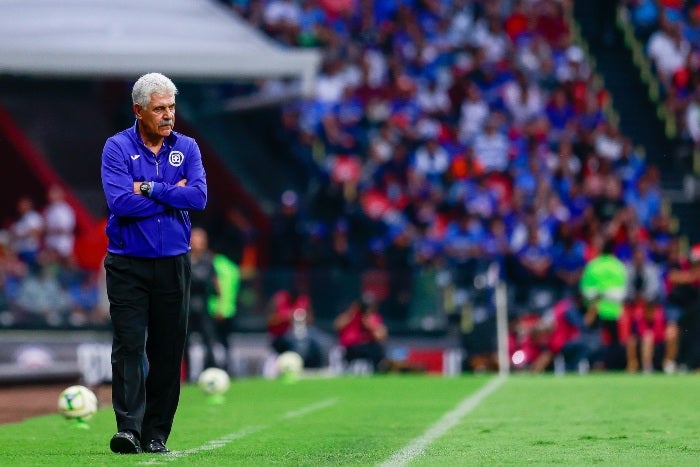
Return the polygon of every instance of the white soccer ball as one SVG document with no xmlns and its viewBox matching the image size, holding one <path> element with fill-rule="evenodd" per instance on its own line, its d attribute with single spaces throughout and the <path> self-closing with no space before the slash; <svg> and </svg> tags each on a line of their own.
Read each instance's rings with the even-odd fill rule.
<svg viewBox="0 0 700 467">
<path fill-rule="evenodd" d="M 285 351 L 278 356 L 276 362 L 278 371 L 281 376 L 293 376 L 295 377 L 300 375 L 303 369 L 304 363 L 302 357 L 297 352 L 291 351 Z"/>
<path fill-rule="evenodd" d="M 214 367 L 203 370 L 198 379 L 198 385 L 203 392 L 212 395 L 217 395 L 225 393 L 229 389 L 230 383 L 230 378 L 226 371 Z"/>
<path fill-rule="evenodd" d="M 93 391 L 82 385 L 73 385 L 63 390 L 60 394 L 58 400 L 58 411 L 67 419 L 78 419 L 86 420 L 93 416 L 98 408 L 98 401 L 96 396 Z"/>
</svg>

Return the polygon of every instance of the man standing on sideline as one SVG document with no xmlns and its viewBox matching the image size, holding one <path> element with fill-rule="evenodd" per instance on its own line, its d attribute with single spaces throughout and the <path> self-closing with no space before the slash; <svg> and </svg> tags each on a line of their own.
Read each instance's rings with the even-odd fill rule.
<svg viewBox="0 0 700 467">
<path fill-rule="evenodd" d="M 174 131 L 176 87 L 171 80 L 159 73 L 149 73 L 139 78 L 133 86 L 132 96 L 135 125 L 109 138 L 103 150 L 101 176 L 109 212 L 106 230 L 109 241 L 107 256 L 104 261 L 107 290 L 114 333 L 112 351 L 112 399 L 118 431 L 111 439 L 110 448 L 115 453 L 169 452 L 165 445 L 171 430 L 180 395 L 180 373 L 187 328 L 191 266 L 189 255 L 191 227 L 188 210 L 204 210 L 207 198 L 206 178 L 199 147 L 193 139 Z"/>
</svg>

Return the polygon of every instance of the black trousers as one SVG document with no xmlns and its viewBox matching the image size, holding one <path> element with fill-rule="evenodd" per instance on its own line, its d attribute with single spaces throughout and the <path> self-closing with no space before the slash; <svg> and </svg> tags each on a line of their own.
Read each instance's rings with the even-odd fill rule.
<svg viewBox="0 0 700 467">
<path fill-rule="evenodd" d="M 143 440 L 159 439 L 165 442 L 169 436 L 179 400 L 181 365 L 186 338 L 191 269 L 189 255 L 154 259 L 128 257 L 108 254 L 104 262 L 111 318 L 114 332 L 111 358 L 112 368 L 112 399 L 118 431 L 132 430 Z"/>
</svg>

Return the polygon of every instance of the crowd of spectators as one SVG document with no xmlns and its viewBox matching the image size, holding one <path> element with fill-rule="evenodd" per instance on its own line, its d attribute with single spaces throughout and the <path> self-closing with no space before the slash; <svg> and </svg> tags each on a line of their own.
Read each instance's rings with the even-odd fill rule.
<svg viewBox="0 0 700 467">
<path fill-rule="evenodd" d="M 320 48 L 325 59 L 312 96 L 283 105 L 278 134 L 312 179 L 309 192 L 285 191 L 271 221 L 269 267 L 322 272 L 307 286 L 317 304 L 318 294 L 336 294 L 334 272 L 357 278 L 371 292 L 388 324 L 406 319 L 416 290 L 415 271 L 433 271 L 440 289 L 454 291 L 444 307 L 464 320 L 463 309 L 475 306 L 495 271 L 511 284 L 511 348 L 516 366 L 535 368 L 552 366 L 567 344 L 587 336 L 586 306 L 579 306 L 576 295 L 585 266 L 608 245 L 629 270 L 625 312 L 619 322 L 623 357 L 619 367 L 648 370 L 655 362 L 653 347 L 663 344 L 666 352 L 655 367 L 680 359 L 693 366 L 679 324 L 700 301 L 700 252 L 686 259 L 668 213 L 663 208 L 659 170 L 644 161 L 629 138 L 619 132 L 602 111 L 609 95 L 598 86 L 582 48 L 572 42 L 567 16 L 569 0 L 227 0 L 239 14 L 284 45 Z M 99 274 L 75 267 L 70 245 L 75 224 L 60 198 L 38 213 L 27 198 L 20 201 L 16 220 L 3 231 L 0 275 L 3 306 L 2 325 L 43 323 L 52 326 L 104 322 Z M 263 91 L 275 92 L 289 83 L 272 79 L 260 84 Z M 471 314 L 472 326 L 489 320 L 491 311 Z"/>
<path fill-rule="evenodd" d="M 623 2 L 627 9 L 637 38 L 641 43 L 652 66 L 661 88 L 661 95 L 665 106 L 674 117 L 680 141 L 692 151 L 700 148 L 700 2 L 693 0 L 627 0 Z"/>
<path fill-rule="evenodd" d="M 63 189 L 58 186 L 52 186 L 47 189 L 45 204 L 39 209 L 31 197 L 22 195 L 17 202 L 16 217 L 0 230 L 0 327 L 60 328 L 87 326 L 105 326 L 107 318 L 100 270 L 86 268 L 76 260 L 76 218 L 74 210 L 66 201 Z"/>
<path fill-rule="evenodd" d="M 312 96 L 283 107 L 280 136 L 321 187 L 309 193 L 286 193 L 282 199 L 280 217 L 292 222 L 273 222 L 273 236 L 283 248 L 270 256 L 272 266 L 358 270 L 366 268 L 392 271 L 381 312 L 390 318 L 405 317 L 411 291 L 411 274 L 397 272 L 415 269 L 443 270 L 441 286 L 456 286 L 455 308 L 474 299 L 473 290 L 483 283 L 488 267 L 495 263 L 514 287 L 513 305 L 520 320 L 537 308 L 533 293 L 548 290 L 548 308 L 577 288 L 584 266 L 612 241 L 615 256 L 633 269 L 639 260 L 653 263 L 661 285 L 648 300 L 664 308 L 669 290 L 665 281 L 670 267 L 678 258 L 679 240 L 663 207 L 659 170 L 644 161 L 629 138 L 619 132 L 602 111 L 608 97 L 606 90 L 595 86 L 593 71 L 581 47 L 572 42 L 567 16 L 571 2 L 557 0 L 447 1 L 434 0 L 342 1 L 304 0 L 239 0 L 228 2 L 238 13 L 284 45 L 320 47 L 325 59 Z M 534 333 L 525 320 L 514 323 L 514 348 L 520 348 Z M 268 81 L 261 88 L 274 90 L 284 83 Z"/>
</svg>

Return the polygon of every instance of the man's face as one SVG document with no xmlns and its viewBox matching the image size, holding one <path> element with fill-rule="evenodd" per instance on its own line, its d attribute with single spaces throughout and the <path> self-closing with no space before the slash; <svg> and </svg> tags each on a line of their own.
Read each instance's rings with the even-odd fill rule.
<svg viewBox="0 0 700 467">
<path fill-rule="evenodd" d="M 147 138 L 161 138 L 169 136 L 174 127 L 175 115 L 175 98 L 173 94 L 154 94 L 151 95 L 151 100 L 145 109 L 138 104 L 134 104 L 134 110 L 141 123 L 141 128 Z"/>
</svg>

